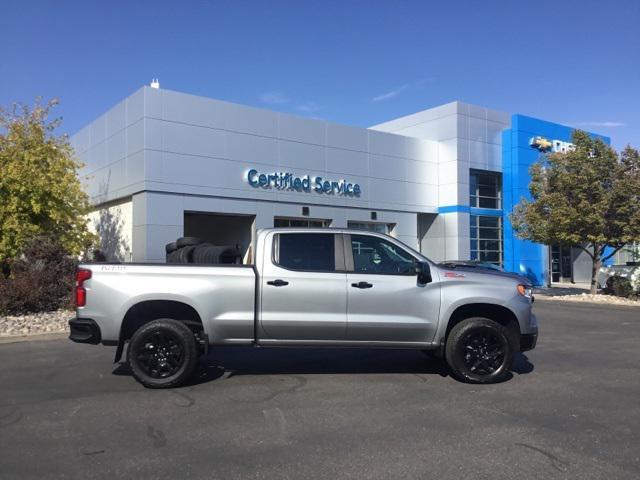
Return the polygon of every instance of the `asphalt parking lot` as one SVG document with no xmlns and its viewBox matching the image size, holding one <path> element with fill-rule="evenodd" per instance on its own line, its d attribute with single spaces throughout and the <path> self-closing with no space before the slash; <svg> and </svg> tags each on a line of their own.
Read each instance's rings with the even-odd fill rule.
<svg viewBox="0 0 640 480">
<path fill-rule="evenodd" d="M 518 358 L 512 379 L 499 385 L 481 386 L 461 384 L 448 377 L 443 366 L 415 351 L 380 350 L 224 349 L 210 353 L 193 385 L 171 391 L 150 391 L 135 383 L 124 366 L 112 365 L 113 348 L 74 344 L 65 340 L 39 341 L 0 345 L 0 478 L 220 478 L 372 478 L 505 479 L 519 478 L 640 479 L 640 310 L 632 307 L 613 307 L 538 301 L 535 306 L 542 331 L 537 349 Z"/>
</svg>

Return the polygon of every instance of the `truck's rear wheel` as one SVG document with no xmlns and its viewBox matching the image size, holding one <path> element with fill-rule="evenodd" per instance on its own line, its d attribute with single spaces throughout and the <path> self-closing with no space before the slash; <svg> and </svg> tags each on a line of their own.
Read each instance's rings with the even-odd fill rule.
<svg viewBox="0 0 640 480">
<path fill-rule="evenodd" d="M 170 319 L 158 319 L 145 324 L 138 329 L 133 335 L 128 346 L 128 360 L 134 377 L 147 388 L 169 388 L 181 385 L 192 375 L 197 365 L 198 351 L 193 332 L 183 323 Z"/>
<path fill-rule="evenodd" d="M 503 380 L 508 376 L 513 360 L 513 350 L 508 333 L 502 325 L 490 319 L 479 317 L 464 320 L 453 327 L 447 339 L 445 353 L 447 362 L 455 377 L 463 381 L 471 383 L 495 383 Z"/>
</svg>

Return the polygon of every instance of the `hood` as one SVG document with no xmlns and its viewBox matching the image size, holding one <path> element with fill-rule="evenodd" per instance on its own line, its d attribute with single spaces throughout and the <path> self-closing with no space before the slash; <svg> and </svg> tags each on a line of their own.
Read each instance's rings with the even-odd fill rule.
<svg viewBox="0 0 640 480">
<path fill-rule="evenodd" d="M 458 265 L 454 266 L 447 264 L 438 264 L 438 266 L 442 271 L 461 272 L 495 277 L 510 278 L 525 285 L 532 286 L 532 282 L 525 276 L 510 272 L 503 272 L 486 268 L 469 266 L 470 265 Z"/>
</svg>

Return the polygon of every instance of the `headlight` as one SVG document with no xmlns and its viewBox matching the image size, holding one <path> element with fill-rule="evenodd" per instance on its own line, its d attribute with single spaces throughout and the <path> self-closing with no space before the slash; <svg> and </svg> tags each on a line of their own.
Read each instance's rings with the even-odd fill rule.
<svg viewBox="0 0 640 480">
<path fill-rule="evenodd" d="M 531 298 L 532 296 L 532 288 L 530 285 L 518 284 L 517 287 L 518 293 L 523 296 L 527 298 Z"/>
</svg>

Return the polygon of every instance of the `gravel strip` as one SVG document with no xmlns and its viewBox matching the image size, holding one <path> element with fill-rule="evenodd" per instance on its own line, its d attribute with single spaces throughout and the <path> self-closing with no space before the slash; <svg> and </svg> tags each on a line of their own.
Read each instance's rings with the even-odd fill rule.
<svg viewBox="0 0 640 480">
<path fill-rule="evenodd" d="M 23 315 L 17 316 L 10 316 L 0 317 L 0 337 L 29 335 L 46 333 L 65 332 L 69 332 L 68 321 L 75 314 L 69 310 L 57 310 L 59 311 Z"/>
<path fill-rule="evenodd" d="M 551 301 L 563 301 L 587 303 L 610 304 L 617 305 L 640 306 L 640 301 L 609 295 L 580 293 L 582 294 L 564 295 L 547 295 L 541 294 L 535 296 L 538 298 Z"/>
</svg>

